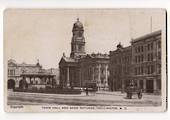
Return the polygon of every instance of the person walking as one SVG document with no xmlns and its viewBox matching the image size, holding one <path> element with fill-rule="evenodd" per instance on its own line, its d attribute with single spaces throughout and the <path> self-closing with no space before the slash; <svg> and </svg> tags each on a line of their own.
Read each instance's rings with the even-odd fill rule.
<svg viewBox="0 0 170 120">
<path fill-rule="evenodd" d="M 88 96 L 88 86 L 86 89 L 86 96 Z"/>
</svg>

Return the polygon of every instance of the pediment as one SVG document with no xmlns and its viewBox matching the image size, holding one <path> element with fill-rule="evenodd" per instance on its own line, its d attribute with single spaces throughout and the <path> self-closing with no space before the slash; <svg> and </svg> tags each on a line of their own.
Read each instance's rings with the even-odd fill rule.
<svg viewBox="0 0 170 120">
<path fill-rule="evenodd" d="M 59 65 L 66 63 L 66 60 L 62 57 L 59 63 Z"/>
</svg>

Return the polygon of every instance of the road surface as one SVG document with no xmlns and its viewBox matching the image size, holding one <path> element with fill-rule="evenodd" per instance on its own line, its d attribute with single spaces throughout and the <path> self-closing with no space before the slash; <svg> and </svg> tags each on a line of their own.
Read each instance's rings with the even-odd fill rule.
<svg viewBox="0 0 170 120">
<path fill-rule="evenodd" d="M 159 95 L 152 95 L 144 94 L 142 99 L 138 99 L 136 95 L 133 96 L 133 99 L 126 99 L 126 95 L 124 92 L 123 94 L 120 92 L 98 92 L 94 95 L 95 94 L 89 94 L 91 95 L 87 96 L 83 93 L 79 95 L 73 95 L 55 94 L 50 94 L 36 93 L 32 93 L 16 92 L 8 91 L 8 105 L 75 105 L 100 106 L 160 106 L 161 104 L 161 96 Z"/>
</svg>

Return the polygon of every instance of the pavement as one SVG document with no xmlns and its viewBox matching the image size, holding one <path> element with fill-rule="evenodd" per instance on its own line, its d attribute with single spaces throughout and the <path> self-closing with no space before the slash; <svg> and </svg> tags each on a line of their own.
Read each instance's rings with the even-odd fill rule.
<svg viewBox="0 0 170 120">
<path fill-rule="evenodd" d="M 30 93 L 18 92 L 8 91 L 8 105 L 82 105 L 87 106 L 85 105 L 96 106 L 160 106 L 161 104 L 161 96 L 159 95 L 153 95 L 143 94 L 143 95 L 142 99 L 138 99 L 137 95 L 134 95 L 132 99 L 127 99 L 126 97 L 126 93 L 117 92 L 113 92 L 99 91 L 96 93 L 90 93 L 87 97 L 84 91 L 82 94 L 76 95 L 57 94 L 53 94 L 35 93 Z"/>
</svg>

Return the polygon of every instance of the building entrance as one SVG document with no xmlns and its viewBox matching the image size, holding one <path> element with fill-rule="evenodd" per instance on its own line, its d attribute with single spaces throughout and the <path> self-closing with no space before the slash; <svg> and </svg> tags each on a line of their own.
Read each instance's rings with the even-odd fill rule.
<svg viewBox="0 0 170 120">
<path fill-rule="evenodd" d="M 153 91 L 153 80 L 147 80 L 146 83 L 146 92 L 149 93 L 153 93 L 154 89 Z"/>
<path fill-rule="evenodd" d="M 140 80 L 139 85 L 140 83 L 139 88 L 142 89 L 143 89 L 143 80 Z"/>
<path fill-rule="evenodd" d="M 8 82 L 8 89 L 14 89 L 15 87 L 15 80 L 11 79 L 9 79 Z"/>
</svg>

